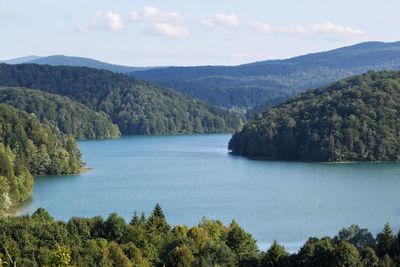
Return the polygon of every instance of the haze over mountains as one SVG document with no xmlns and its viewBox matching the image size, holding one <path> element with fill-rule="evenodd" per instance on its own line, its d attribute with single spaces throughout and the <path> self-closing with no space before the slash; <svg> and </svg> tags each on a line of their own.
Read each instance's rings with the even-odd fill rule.
<svg viewBox="0 0 400 267">
<path fill-rule="evenodd" d="M 204 100 L 212 104 L 223 107 L 231 107 L 250 108 L 261 105 L 262 107 L 279 103 L 293 95 L 307 89 L 318 87 L 352 75 L 364 73 L 370 70 L 400 70 L 400 42 L 389 43 L 377 42 L 368 42 L 352 46 L 337 49 L 325 52 L 316 53 L 283 60 L 270 60 L 235 66 L 172 67 L 156 69 L 132 73 L 135 77 L 154 82 L 162 86 L 173 88 L 184 93 Z"/>
<path fill-rule="evenodd" d="M 0 62 L 8 64 L 37 64 L 41 65 L 64 66 L 69 66 L 88 67 L 98 69 L 102 69 L 112 71 L 118 73 L 127 73 L 135 71 L 143 70 L 147 70 L 152 67 L 134 67 L 112 64 L 89 58 L 81 57 L 70 56 L 60 55 L 52 55 L 44 57 L 36 56 L 29 56 L 7 60 L 1 61 Z"/>
</svg>

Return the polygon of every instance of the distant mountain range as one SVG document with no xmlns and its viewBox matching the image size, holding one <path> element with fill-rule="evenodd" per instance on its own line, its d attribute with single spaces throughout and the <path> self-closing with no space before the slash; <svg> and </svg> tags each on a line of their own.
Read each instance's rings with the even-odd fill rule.
<svg viewBox="0 0 400 267">
<path fill-rule="evenodd" d="M 31 63 L 35 64 L 59 66 L 81 66 L 128 74 L 137 78 L 153 82 L 161 86 L 173 89 L 190 96 L 204 100 L 210 104 L 225 108 L 239 108 L 249 110 L 250 115 L 263 110 L 268 106 L 275 105 L 284 101 L 294 95 L 305 90 L 319 87 L 349 76 L 364 73 L 370 70 L 400 70 L 400 42 L 387 43 L 381 42 L 367 42 L 329 51 L 310 54 L 283 60 L 269 60 L 235 66 L 209 66 L 187 67 L 131 67 L 111 64 L 88 58 L 57 55 L 45 57 L 31 56 L 4 61 L 9 64 Z"/>
<path fill-rule="evenodd" d="M 209 103 L 222 107 L 229 107 L 251 108 L 257 106 L 261 106 L 260 110 L 268 106 L 282 102 L 291 96 L 307 89 L 318 87 L 352 75 L 364 73 L 370 70 L 400 70 L 400 42 L 389 43 L 377 42 L 367 42 L 356 45 L 337 49 L 325 52 L 316 53 L 283 60 L 270 60 L 235 66 L 174 67 L 154 69 L 131 73 L 134 77 L 154 82 L 158 84 L 204 100 Z"/>
<path fill-rule="evenodd" d="M 151 69 L 153 67 L 134 67 L 118 65 L 108 63 L 100 61 L 93 59 L 82 57 L 77 57 L 61 55 L 53 55 L 51 56 L 42 57 L 38 56 L 30 56 L 13 59 L 1 61 L 0 62 L 10 64 L 20 64 L 24 63 L 29 64 L 50 65 L 55 66 L 69 66 L 88 67 L 98 69 L 102 69 L 107 70 L 118 73 L 127 73 L 131 72 Z"/>
</svg>

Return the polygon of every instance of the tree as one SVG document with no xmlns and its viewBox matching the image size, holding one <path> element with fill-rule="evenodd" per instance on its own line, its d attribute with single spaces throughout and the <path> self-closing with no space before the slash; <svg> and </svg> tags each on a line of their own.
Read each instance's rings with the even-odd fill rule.
<svg viewBox="0 0 400 267">
<path fill-rule="evenodd" d="M 375 251 L 370 247 L 365 247 L 367 248 L 364 248 L 361 254 L 362 258 L 362 266 L 365 267 L 377 267 L 379 264 L 379 259 L 376 255 Z"/>
<path fill-rule="evenodd" d="M 151 214 L 148 218 L 146 223 L 146 227 L 149 232 L 155 232 L 167 234 L 170 231 L 170 227 L 167 222 L 164 214 L 160 205 L 156 204 Z"/>
<path fill-rule="evenodd" d="M 352 244 L 361 250 L 362 249 L 367 246 L 374 246 L 375 244 L 375 240 L 371 233 L 366 229 L 362 229 L 358 226 L 354 224 L 347 228 L 343 228 L 334 239 L 335 242 L 346 241 Z"/>
<path fill-rule="evenodd" d="M 335 249 L 334 253 L 335 261 L 335 266 L 340 267 L 348 267 L 359 266 L 361 262 L 359 253 L 356 247 L 353 245 L 345 241 L 341 241 L 337 246 Z"/>
<path fill-rule="evenodd" d="M 181 245 L 183 246 L 178 246 L 173 249 L 168 255 L 167 262 L 167 266 L 175 267 L 191 267 L 195 261 L 195 259 L 191 251 L 186 245 Z"/>
<path fill-rule="evenodd" d="M 377 254 L 381 257 L 382 257 L 386 254 L 390 254 L 392 253 L 392 249 L 394 242 L 394 236 L 391 227 L 387 222 L 384 227 L 383 232 L 378 234 L 377 239 L 377 250 L 376 248 Z"/>
<path fill-rule="evenodd" d="M 38 220 L 42 222 L 49 222 L 53 221 L 53 217 L 43 208 L 39 208 L 32 214 L 32 218 Z"/>
<path fill-rule="evenodd" d="M 109 246 L 108 247 L 108 257 L 111 262 L 112 262 L 112 266 L 125 267 L 133 267 L 132 263 L 130 261 L 121 248 L 118 244 L 114 242 L 110 242 Z"/>
<path fill-rule="evenodd" d="M 72 265 L 71 262 L 71 251 L 69 247 L 58 245 L 56 245 L 56 246 L 50 253 L 49 261 L 48 266 L 51 267 L 69 267 Z"/>
<path fill-rule="evenodd" d="M 335 267 L 335 257 L 334 253 L 335 249 L 335 245 L 332 239 L 328 237 L 325 237 L 320 239 L 316 238 L 309 238 L 307 242 L 305 243 L 296 256 L 296 261 L 299 266 L 304 266 L 325 267 Z"/>
<path fill-rule="evenodd" d="M 122 239 L 127 231 L 127 227 L 124 219 L 121 217 L 116 213 L 111 213 L 107 219 L 104 223 L 104 235 L 107 239 L 119 241 L 121 239 Z"/>
<path fill-rule="evenodd" d="M 227 244 L 236 255 L 239 266 L 250 266 L 250 264 L 254 264 L 258 251 L 258 249 L 255 241 L 250 234 L 245 232 L 238 224 L 234 219 L 230 224 L 226 242 Z"/>
<path fill-rule="evenodd" d="M 284 247 L 280 245 L 274 240 L 273 244 L 271 246 L 263 257 L 261 261 L 261 265 L 267 267 L 282 267 L 287 266 L 289 254 L 286 252 Z"/>
</svg>

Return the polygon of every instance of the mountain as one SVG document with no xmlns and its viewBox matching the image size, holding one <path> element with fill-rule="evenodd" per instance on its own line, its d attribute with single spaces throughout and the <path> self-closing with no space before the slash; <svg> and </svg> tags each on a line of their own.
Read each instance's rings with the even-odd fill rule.
<svg viewBox="0 0 400 267">
<path fill-rule="evenodd" d="M 87 67 L 107 70 L 118 73 L 126 73 L 134 71 L 138 71 L 151 69 L 151 67 L 133 67 L 118 65 L 111 64 L 93 59 L 82 57 L 76 57 L 60 55 L 54 55 L 52 56 L 42 57 L 33 59 L 28 61 L 22 62 L 20 63 L 25 63 L 45 65 L 60 66 L 74 66 Z"/>
<path fill-rule="evenodd" d="M 25 200 L 31 196 L 33 185 L 33 175 L 48 175 L 69 174 L 81 172 L 83 167 L 81 156 L 74 139 L 61 134 L 57 128 L 47 124 L 41 124 L 35 116 L 22 111 L 17 110 L 5 104 L 0 104 L 0 212 L 1 212 Z"/>
<path fill-rule="evenodd" d="M 54 66 L 31 64 L 22 64 L 14 65 L 0 64 L 0 85 L 11 87 L 17 86 L 37 89 L 69 97 L 96 111 L 101 111 L 109 115 L 114 123 L 116 123 L 123 134 L 165 134 L 200 133 L 233 132 L 240 129 L 244 120 L 243 116 L 237 113 L 209 106 L 201 101 L 188 97 L 176 92 L 158 87 L 146 82 L 137 80 L 129 76 L 108 71 L 81 67 Z"/>
<path fill-rule="evenodd" d="M 33 55 L 29 55 L 31 56 L 22 57 L 13 59 L 5 60 L 0 61 L 0 63 L 13 64 L 20 64 L 29 62 L 35 60 L 40 59 L 41 57 Z"/>
<path fill-rule="evenodd" d="M 162 86 L 175 89 L 180 92 L 203 100 L 211 104 L 222 107 L 234 107 L 249 108 L 260 106 L 264 107 L 277 104 L 302 91 L 324 85 L 352 75 L 361 74 L 371 70 L 400 70 L 400 42 L 391 43 L 375 42 L 369 42 L 341 48 L 330 51 L 311 54 L 283 60 L 270 60 L 236 66 L 171 67 L 132 72 L 132 76 L 153 82 Z"/>
<path fill-rule="evenodd" d="M 235 154 L 253 158 L 260 158 L 286 160 L 317 161 L 400 161 L 400 71 L 384 71 L 382 72 L 370 72 L 366 74 L 348 78 L 319 89 L 306 92 L 276 107 L 270 108 L 247 123 L 241 132 L 234 134 L 229 144 L 229 149 Z"/>
<path fill-rule="evenodd" d="M 88 108 L 82 104 L 73 100 L 68 97 L 49 93 L 41 91 L 24 88 L 14 88 L 0 87 L 0 103 L 4 103 L 19 109 L 35 115 L 41 122 L 45 122 L 53 125 L 60 129 L 64 134 L 72 134 L 78 139 L 94 139 L 113 138 L 118 137 L 120 133 L 117 126 L 112 123 L 110 117 L 106 114 L 94 111 Z"/>
</svg>

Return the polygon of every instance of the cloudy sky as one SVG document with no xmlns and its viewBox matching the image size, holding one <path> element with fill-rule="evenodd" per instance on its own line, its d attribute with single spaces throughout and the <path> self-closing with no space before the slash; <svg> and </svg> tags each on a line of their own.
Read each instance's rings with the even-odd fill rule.
<svg viewBox="0 0 400 267">
<path fill-rule="evenodd" d="M 267 59 L 285 58 L 307 53 L 327 50 L 366 41 L 400 41 L 400 0 L 228 0 L 56 0 L 0 0 L 0 60 L 30 55 L 44 55 L 60 54 L 89 57 L 117 64 L 136 66 L 175 65 L 232 65 Z"/>
</svg>

